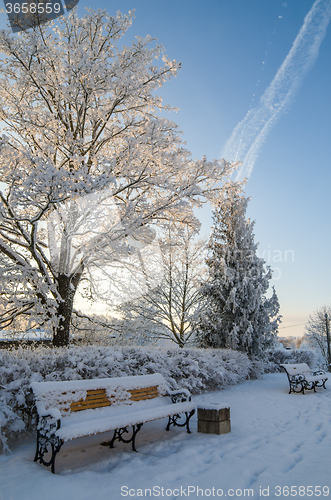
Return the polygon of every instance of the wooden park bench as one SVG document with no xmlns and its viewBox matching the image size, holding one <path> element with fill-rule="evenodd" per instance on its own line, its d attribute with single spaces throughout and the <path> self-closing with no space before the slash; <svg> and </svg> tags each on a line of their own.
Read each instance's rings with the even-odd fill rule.
<svg viewBox="0 0 331 500">
<path fill-rule="evenodd" d="M 115 440 L 127 443 L 132 443 L 132 449 L 136 452 L 135 443 L 136 435 L 141 428 L 143 423 L 161 418 L 168 417 L 167 431 L 172 425 L 186 428 L 190 434 L 189 421 L 195 411 L 195 405 L 191 401 L 190 393 L 186 390 L 170 391 L 162 375 L 158 374 L 148 375 L 98 379 L 69 381 L 35 382 L 31 384 L 35 399 L 38 417 L 36 454 L 34 460 L 46 466 L 51 466 L 51 471 L 55 473 L 55 458 L 65 441 L 114 430 L 113 438 L 107 444 L 112 449 Z M 132 434 L 126 429 L 131 426 Z"/>
<path fill-rule="evenodd" d="M 302 392 L 304 394 L 304 390 L 314 390 L 316 393 L 316 387 L 324 387 L 326 390 L 325 383 L 328 379 L 327 374 L 323 371 L 312 371 L 306 363 L 300 363 L 298 364 L 283 364 L 279 365 L 286 371 L 288 377 L 290 388 L 289 393 L 294 392 L 298 393 Z"/>
</svg>

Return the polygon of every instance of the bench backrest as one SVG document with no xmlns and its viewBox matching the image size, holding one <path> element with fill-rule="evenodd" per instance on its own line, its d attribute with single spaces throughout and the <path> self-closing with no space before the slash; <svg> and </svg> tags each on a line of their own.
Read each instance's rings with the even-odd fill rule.
<svg viewBox="0 0 331 500">
<path fill-rule="evenodd" d="M 281 364 L 280 366 L 284 367 L 284 368 L 289 375 L 303 374 L 304 375 L 311 375 L 311 370 L 307 364 L 305 363 L 301 363 L 297 364 Z"/>
<path fill-rule="evenodd" d="M 137 401 L 152 399 L 166 395 L 169 390 L 162 375 L 158 374 L 137 376 L 70 381 L 40 382 L 31 383 L 31 386 L 35 396 L 37 409 L 40 415 L 46 414 L 51 409 L 56 409 L 60 411 L 62 417 L 74 412 L 104 407 L 114 405 L 132 404 Z"/>
</svg>

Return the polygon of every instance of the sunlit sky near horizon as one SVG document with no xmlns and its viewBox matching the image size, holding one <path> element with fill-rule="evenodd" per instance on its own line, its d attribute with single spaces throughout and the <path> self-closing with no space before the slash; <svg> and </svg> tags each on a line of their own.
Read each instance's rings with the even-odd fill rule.
<svg viewBox="0 0 331 500">
<path fill-rule="evenodd" d="M 84 16 L 84 7 L 105 9 L 111 14 L 135 9 L 135 19 L 126 36 L 126 43 L 138 36 L 151 35 L 163 43 L 168 56 L 182 63 L 182 68 L 177 77 L 166 84 L 159 92 L 165 102 L 180 109 L 177 113 L 171 113 L 168 117 L 178 124 L 189 149 L 194 157 L 220 158 L 234 129 L 245 117 L 248 111 L 259 106 L 259 99 L 271 83 L 290 50 L 314 2 L 310 0 L 110 0 L 79 0 L 79 13 Z M 283 320 L 279 335 L 303 335 L 304 325 L 287 328 L 307 321 L 308 315 L 321 306 L 331 303 L 330 234 L 331 128 L 331 26 L 320 45 L 316 61 L 304 76 L 284 113 L 269 131 L 259 152 L 245 189 L 246 194 L 251 197 L 247 215 L 256 221 L 255 232 L 260 254 L 274 270 L 274 284 L 280 301 Z M 211 223 L 211 210 L 206 207 L 200 214 L 203 234 L 209 234 Z M 1 14 L 0 28 L 6 27 L 6 15 Z M 330 8 L 331 0 L 321 0 L 320 4 Z"/>
</svg>

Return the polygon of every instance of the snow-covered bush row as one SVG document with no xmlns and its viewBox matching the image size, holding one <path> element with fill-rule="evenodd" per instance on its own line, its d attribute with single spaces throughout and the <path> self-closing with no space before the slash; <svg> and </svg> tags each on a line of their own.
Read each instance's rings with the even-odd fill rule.
<svg viewBox="0 0 331 500">
<path fill-rule="evenodd" d="M 310 350 L 302 350 L 296 349 L 292 350 L 278 349 L 273 350 L 268 352 L 268 361 L 265 366 L 265 372 L 278 372 L 282 371 L 279 365 L 282 364 L 288 364 L 307 363 L 310 368 L 315 368 L 317 363 L 317 359 L 315 351 Z"/>
<path fill-rule="evenodd" d="M 155 373 L 161 373 L 172 389 L 187 388 L 193 395 L 209 390 L 215 390 L 242 381 L 251 375 L 256 376 L 259 371 L 245 355 L 236 351 L 213 349 L 172 349 L 125 347 L 96 347 L 86 346 L 54 349 L 42 348 L 0 352 L 0 450 L 8 449 L 7 436 L 23 429 L 33 430 L 35 423 L 33 408 L 33 399 L 30 392 L 30 383 L 34 381 L 69 380 L 98 378 Z"/>
</svg>

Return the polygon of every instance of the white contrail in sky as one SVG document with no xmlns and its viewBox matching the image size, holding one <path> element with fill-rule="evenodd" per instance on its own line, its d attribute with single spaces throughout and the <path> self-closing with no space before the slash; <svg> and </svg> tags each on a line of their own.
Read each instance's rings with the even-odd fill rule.
<svg viewBox="0 0 331 500">
<path fill-rule="evenodd" d="M 230 161 L 242 161 L 242 165 L 238 171 L 236 181 L 245 178 L 249 178 L 258 156 L 258 152 L 272 127 L 288 107 L 301 84 L 306 74 L 316 61 L 320 46 L 325 36 L 331 16 L 331 0 L 316 0 L 306 17 L 289 53 L 278 70 L 273 80 L 263 94 L 257 107 L 250 109 L 245 117 L 235 128 L 225 147 L 222 156 Z"/>
</svg>

